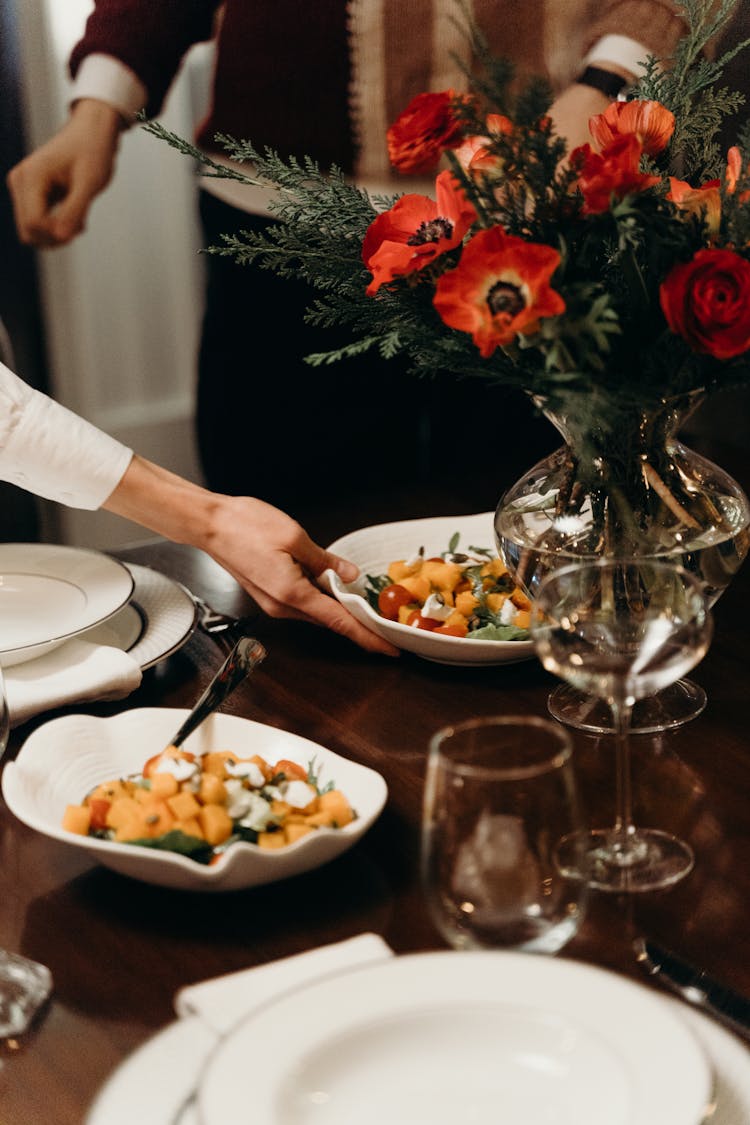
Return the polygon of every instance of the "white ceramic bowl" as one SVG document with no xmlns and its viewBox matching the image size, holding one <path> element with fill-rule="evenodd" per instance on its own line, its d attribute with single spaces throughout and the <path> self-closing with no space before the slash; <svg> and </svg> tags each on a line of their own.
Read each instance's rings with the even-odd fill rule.
<svg viewBox="0 0 750 1125">
<path fill-rule="evenodd" d="M 493 512 L 469 516 L 426 518 L 371 526 L 350 533 L 331 544 L 328 549 L 357 564 L 361 576 L 353 583 L 345 585 L 333 571 L 326 571 L 329 587 L 336 598 L 363 624 L 398 647 L 432 661 L 454 665 L 495 665 L 518 662 L 532 657 L 535 649 L 531 640 L 499 641 L 453 637 L 411 627 L 384 618 L 371 606 L 364 595 L 366 575 L 383 575 L 392 561 L 411 557 L 423 546 L 427 557 L 446 551 L 453 535 L 459 533 L 458 550 L 467 550 L 472 546 L 494 550 Z"/>
<path fill-rule="evenodd" d="M 230 891 L 277 881 L 320 866 L 351 848 L 380 814 L 388 794 L 382 775 L 302 737 L 237 716 L 216 713 L 185 741 L 185 749 L 197 752 L 229 748 L 242 757 L 258 753 L 272 763 L 284 757 L 306 767 L 315 758 L 321 783 L 332 781 L 347 797 L 358 815 L 354 821 L 341 829 L 320 828 L 287 847 L 271 851 L 243 841 L 230 846 L 219 863 L 207 866 L 175 853 L 81 836 L 60 827 L 67 804 L 78 804 L 97 783 L 140 771 L 146 760 L 168 743 L 188 713 L 185 709 L 139 708 L 106 719 L 79 714 L 54 719 L 35 730 L 23 745 L 15 761 L 6 764 L 2 781 L 3 795 L 10 810 L 26 825 L 68 846 L 80 848 L 104 866 L 147 883 L 179 889 L 211 891 Z"/>
</svg>

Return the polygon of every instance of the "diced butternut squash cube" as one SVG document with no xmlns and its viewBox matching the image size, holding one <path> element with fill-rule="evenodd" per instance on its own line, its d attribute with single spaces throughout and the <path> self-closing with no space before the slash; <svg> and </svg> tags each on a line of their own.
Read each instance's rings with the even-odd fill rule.
<svg viewBox="0 0 750 1125">
<path fill-rule="evenodd" d="M 343 792 L 333 789 L 319 796 L 319 811 L 331 814 L 337 826 L 342 827 L 353 820 L 353 811 L 349 802 Z"/>
<path fill-rule="evenodd" d="M 335 827 L 335 818 L 331 812 L 327 810 L 321 810 L 306 818 L 306 823 L 312 827 Z"/>
<path fill-rule="evenodd" d="M 474 611 L 479 604 L 479 600 L 469 589 L 467 591 L 457 594 L 455 598 L 455 609 L 466 618 L 471 617 Z"/>
<path fill-rule="evenodd" d="M 401 583 L 402 578 L 415 575 L 419 572 L 423 564 L 421 558 L 417 561 L 410 564 L 405 560 L 397 560 L 388 565 L 387 574 L 392 583 Z"/>
<path fill-rule="evenodd" d="M 306 835 L 311 833 L 314 829 L 308 824 L 290 823 L 286 822 L 284 826 L 284 833 L 287 843 L 292 843 Z"/>
<path fill-rule="evenodd" d="M 425 578 L 420 575 L 418 576 L 408 576 L 402 579 L 399 584 L 403 586 L 414 598 L 418 603 L 423 604 L 431 592 L 430 582 Z"/>
<path fill-rule="evenodd" d="M 262 848 L 271 850 L 280 848 L 285 846 L 286 842 L 284 831 L 276 831 L 274 832 L 259 832 L 256 843 Z"/>
<path fill-rule="evenodd" d="M 501 577 L 507 573 L 507 568 L 504 563 L 500 558 L 493 558 L 483 565 L 480 571 L 480 576 L 491 576 L 495 578 Z"/>
<path fill-rule="evenodd" d="M 498 613 L 508 598 L 508 594 L 497 592 L 499 593 L 492 593 L 487 595 L 486 600 L 486 605 L 491 612 Z"/>
<path fill-rule="evenodd" d="M 204 755 L 202 761 L 203 773 L 212 773 L 222 779 L 226 778 L 225 763 L 227 759 L 236 762 L 239 756 L 230 751 L 213 751 Z"/>
<path fill-rule="evenodd" d="M 211 804 L 222 805 L 226 800 L 227 791 L 224 782 L 215 774 L 210 773 L 208 774 L 204 773 L 201 778 L 200 788 L 198 795 L 200 801 L 205 805 Z"/>
<path fill-rule="evenodd" d="M 111 802 L 117 797 L 129 795 L 129 789 L 125 782 L 120 780 L 115 780 L 98 785 L 88 796 L 88 799 L 105 799 Z"/>
<path fill-rule="evenodd" d="M 91 817 L 91 811 L 88 806 L 78 805 L 68 805 L 65 812 L 62 823 L 62 827 L 67 831 L 86 836 L 89 830 Z"/>
<path fill-rule="evenodd" d="M 177 779 L 173 774 L 166 772 L 155 772 L 151 778 L 151 792 L 156 796 L 162 799 L 173 796 L 178 792 L 179 785 Z"/>
<path fill-rule="evenodd" d="M 173 829 L 175 818 L 164 801 L 157 800 L 144 809 L 146 833 L 149 837 L 155 837 L 163 835 Z"/>
<path fill-rule="evenodd" d="M 402 624 L 407 624 L 409 618 L 416 608 L 415 604 L 401 605 L 398 610 L 398 622 Z"/>
<path fill-rule="evenodd" d="M 514 605 L 523 610 L 531 610 L 532 606 L 531 600 L 521 588 L 516 587 L 511 595 L 511 599 Z"/>
<path fill-rule="evenodd" d="M 142 808 L 134 798 L 127 796 L 121 796 L 112 801 L 106 816 L 106 826 L 109 828 L 117 829 L 127 820 L 140 819 L 142 815 Z"/>
<path fill-rule="evenodd" d="M 523 629 L 527 629 L 530 627 L 531 615 L 530 611 L 526 610 L 518 610 L 515 616 L 513 623 L 516 627 Z"/>
<path fill-rule="evenodd" d="M 167 803 L 170 810 L 177 820 L 186 820 L 197 816 L 201 807 L 193 793 L 184 790 L 167 799 Z"/>
<path fill-rule="evenodd" d="M 174 823 L 173 828 L 181 831 L 185 834 L 199 839 L 203 839 L 203 832 L 198 820 L 195 816 L 184 820 L 179 820 Z"/>
<path fill-rule="evenodd" d="M 140 805 L 152 805 L 161 799 L 151 788 L 143 786 L 137 786 L 132 795 L 133 799 Z"/>
<path fill-rule="evenodd" d="M 273 799 L 271 802 L 271 810 L 274 816 L 275 817 L 280 820 L 285 818 L 290 812 L 292 806 L 287 802 L 280 799 Z"/>
<path fill-rule="evenodd" d="M 231 835 L 233 828 L 233 823 L 225 808 L 217 804 L 209 804 L 200 809 L 197 818 L 206 841 L 213 846 L 223 843 Z"/>
<path fill-rule="evenodd" d="M 441 592 L 453 591 L 462 577 L 462 569 L 456 564 L 443 561 L 430 561 L 425 562 L 420 576 L 427 578 L 433 587 Z"/>
</svg>

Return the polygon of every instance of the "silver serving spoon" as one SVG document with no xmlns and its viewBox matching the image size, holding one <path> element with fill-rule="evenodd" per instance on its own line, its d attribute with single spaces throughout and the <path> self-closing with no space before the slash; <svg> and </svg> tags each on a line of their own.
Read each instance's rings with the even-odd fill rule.
<svg viewBox="0 0 750 1125">
<path fill-rule="evenodd" d="M 229 655 L 196 703 L 193 708 L 167 746 L 177 747 L 212 713 L 219 707 L 256 666 L 264 660 L 267 654 L 262 644 L 252 637 L 242 637 L 234 646 Z"/>
</svg>

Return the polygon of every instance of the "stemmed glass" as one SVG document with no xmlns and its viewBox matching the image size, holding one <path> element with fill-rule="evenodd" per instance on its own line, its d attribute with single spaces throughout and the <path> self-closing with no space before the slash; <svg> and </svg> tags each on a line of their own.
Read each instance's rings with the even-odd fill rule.
<svg viewBox="0 0 750 1125">
<path fill-rule="evenodd" d="M 563 870 L 604 891 L 646 891 L 672 885 L 691 871 L 695 856 L 684 841 L 656 828 L 638 828 L 633 824 L 629 735 L 633 703 L 652 695 L 683 676 L 701 660 L 709 647 L 712 629 L 711 617 L 700 581 L 680 566 L 665 560 L 631 559 L 604 559 L 561 568 L 546 577 L 536 594 L 530 630 L 542 665 L 573 686 L 607 702 L 612 712 L 616 757 L 616 816 L 614 826 L 585 833 L 585 862 L 580 866 L 580 838 L 569 838 L 559 849 L 558 861 Z"/>
<path fill-rule="evenodd" d="M 546 719 L 527 716 L 504 716 L 467 721 L 437 732 L 431 740 L 424 799 L 422 843 L 422 879 L 428 905 L 439 932 L 456 949 L 509 948 L 554 954 L 575 934 L 585 913 L 587 886 L 561 872 L 555 861 L 555 849 L 560 839 L 582 840 L 582 819 L 571 760 L 572 742 L 565 728 Z"/>
</svg>

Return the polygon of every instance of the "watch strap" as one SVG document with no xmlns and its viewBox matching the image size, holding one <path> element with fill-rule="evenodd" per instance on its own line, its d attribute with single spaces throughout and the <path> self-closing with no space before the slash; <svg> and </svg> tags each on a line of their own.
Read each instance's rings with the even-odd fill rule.
<svg viewBox="0 0 750 1125">
<path fill-rule="evenodd" d="M 626 79 L 620 75 L 594 66 L 587 66 L 575 80 L 576 84 L 582 84 L 598 90 L 610 98 L 614 100 L 628 84 Z"/>
</svg>

